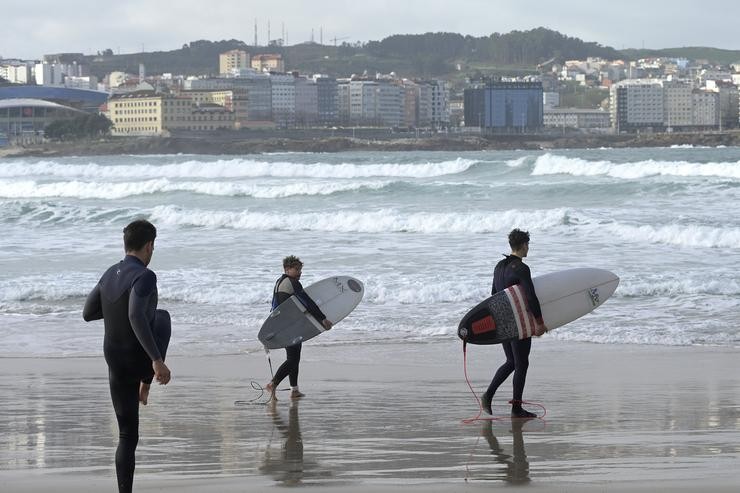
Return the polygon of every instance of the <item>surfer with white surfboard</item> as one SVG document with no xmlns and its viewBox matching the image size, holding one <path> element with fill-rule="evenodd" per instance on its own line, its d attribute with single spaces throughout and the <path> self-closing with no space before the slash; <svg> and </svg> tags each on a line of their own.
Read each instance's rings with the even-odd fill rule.
<svg viewBox="0 0 740 493">
<path fill-rule="evenodd" d="M 535 320 L 535 335 L 540 336 L 547 330 L 544 324 L 539 301 L 535 292 L 529 267 L 522 260 L 528 255 L 530 237 L 528 232 L 515 229 L 507 236 L 512 252 L 495 266 L 492 290 L 492 295 L 514 285 L 520 285 L 525 295 L 525 309 L 529 309 Z M 518 418 L 533 418 L 537 415 L 522 408 L 522 399 L 529 362 L 529 356 L 531 348 L 531 336 L 523 339 L 508 340 L 501 343 L 507 360 L 498 368 L 488 388 L 481 397 L 481 402 L 484 412 L 492 414 L 491 404 L 493 397 L 501 384 L 513 373 L 513 394 L 511 416 Z"/>
<path fill-rule="evenodd" d="M 310 315 L 319 321 L 324 330 L 329 330 L 333 324 L 324 314 L 313 299 L 306 293 L 300 282 L 302 271 L 303 263 L 297 256 L 291 255 L 283 259 L 284 274 L 277 280 L 273 291 L 272 306 L 273 311 L 279 307 L 283 302 L 294 296 L 304 305 Z M 277 400 L 275 394 L 277 387 L 285 377 L 289 377 L 291 392 L 290 399 L 296 399 L 305 396 L 300 391 L 298 385 L 299 364 L 302 345 L 302 340 L 297 343 L 285 347 L 287 357 L 285 362 L 280 366 L 270 382 L 264 387 L 270 394 L 272 400 Z"/>
<path fill-rule="evenodd" d="M 520 418 L 537 417 L 521 407 L 531 345 L 531 338 L 565 325 L 595 310 L 613 295 L 619 284 L 619 276 L 607 270 L 587 267 L 572 268 L 542 275 L 532 278 L 528 266 L 522 262 L 529 252 L 529 233 L 515 228 L 508 236 L 512 253 L 495 266 L 492 295 L 469 310 L 463 317 L 458 326 L 458 336 L 463 342 L 463 355 L 467 344 L 502 344 L 507 360 L 496 372 L 486 392 L 481 395 L 480 403 L 483 411 L 492 415 L 491 402 L 500 385 L 514 372 L 511 417 Z"/>
</svg>

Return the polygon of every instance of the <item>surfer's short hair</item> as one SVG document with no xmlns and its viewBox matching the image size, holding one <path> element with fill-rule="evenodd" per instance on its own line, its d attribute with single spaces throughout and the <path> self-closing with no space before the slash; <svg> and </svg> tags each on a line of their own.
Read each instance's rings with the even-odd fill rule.
<svg viewBox="0 0 740 493">
<path fill-rule="evenodd" d="M 291 255 L 286 257 L 283 260 L 283 265 L 284 269 L 293 268 L 299 268 L 303 266 L 303 262 L 297 256 Z"/>
<path fill-rule="evenodd" d="M 530 241 L 530 236 L 528 231 L 522 231 L 516 227 L 509 233 L 508 238 L 509 244 L 512 250 L 518 250 Z"/>
<path fill-rule="evenodd" d="M 135 220 L 127 225 L 123 230 L 125 252 L 141 250 L 148 242 L 155 240 L 157 234 L 156 227 L 147 220 Z"/>
</svg>

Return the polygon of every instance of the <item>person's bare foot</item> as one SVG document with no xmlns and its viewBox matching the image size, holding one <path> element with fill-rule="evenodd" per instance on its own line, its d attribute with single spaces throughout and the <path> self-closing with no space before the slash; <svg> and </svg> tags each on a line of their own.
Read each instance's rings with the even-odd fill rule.
<svg viewBox="0 0 740 493">
<path fill-rule="evenodd" d="M 270 394 L 270 401 L 277 401 L 276 394 L 276 390 L 275 385 L 271 382 L 270 382 L 265 385 L 264 389 Z"/>
<path fill-rule="evenodd" d="M 143 382 L 140 383 L 139 397 L 139 401 L 140 401 L 142 405 L 147 405 L 149 392 L 150 390 L 150 384 L 147 384 Z"/>
<path fill-rule="evenodd" d="M 294 399 L 299 399 L 306 396 L 304 394 L 297 390 L 292 390 L 290 395 L 291 399 L 296 400 Z"/>
</svg>

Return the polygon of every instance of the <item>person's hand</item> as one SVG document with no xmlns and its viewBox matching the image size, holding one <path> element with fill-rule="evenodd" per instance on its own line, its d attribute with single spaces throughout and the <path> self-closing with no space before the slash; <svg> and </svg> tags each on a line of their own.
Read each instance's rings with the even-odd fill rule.
<svg viewBox="0 0 740 493">
<path fill-rule="evenodd" d="M 548 331 L 548 329 L 545 325 L 542 319 L 543 318 L 540 318 L 536 319 L 537 324 L 535 328 L 535 331 L 534 335 L 538 337 L 542 336 L 542 335 Z"/>
<path fill-rule="evenodd" d="M 152 365 L 155 373 L 155 378 L 157 382 L 161 385 L 166 385 L 170 381 L 171 377 L 171 373 L 169 369 L 161 359 L 159 360 L 153 361 Z"/>
<path fill-rule="evenodd" d="M 331 329 L 333 325 L 332 322 L 327 319 L 324 319 L 322 322 L 322 326 L 327 330 Z"/>
</svg>

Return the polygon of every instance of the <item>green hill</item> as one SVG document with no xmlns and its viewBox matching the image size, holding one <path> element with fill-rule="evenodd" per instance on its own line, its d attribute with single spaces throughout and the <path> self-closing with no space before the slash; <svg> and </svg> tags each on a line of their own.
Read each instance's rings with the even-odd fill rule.
<svg viewBox="0 0 740 493">
<path fill-rule="evenodd" d="M 163 52 L 139 53 L 116 55 L 110 50 L 98 55 L 88 57 L 92 73 L 100 77 L 115 70 L 137 73 L 139 64 L 144 63 L 148 74 L 172 73 L 177 74 L 208 75 L 218 73 L 218 54 L 233 49 L 244 49 L 253 55 L 263 53 L 279 53 L 283 55 L 287 69 L 310 73 L 324 73 L 335 76 L 347 76 L 354 73 L 396 72 L 401 75 L 411 77 L 446 76 L 456 71 L 458 65 L 464 70 L 505 65 L 513 68 L 533 70 L 538 63 L 552 58 L 573 59 L 589 57 L 619 58 L 620 53 L 612 48 L 570 37 L 545 28 L 538 28 L 528 31 L 515 31 L 505 34 L 494 33 L 483 37 L 464 36 L 456 33 L 430 33 L 415 35 L 396 35 L 363 44 L 333 46 L 310 43 L 288 46 L 254 47 L 237 40 L 208 41 L 200 40 L 186 44 L 180 49 Z"/>
<path fill-rule="evenodd" d="M 338 77 L 345 77 L 352 74 L 393 72 L 406 77 L 444 77 L 455 78 L 476 72 L 491 74 L 502 73 L 517 75 L 536 72 L 537 64 L 550 60 L 584 59 L 588 57 L 632 60 L 651 56 L 682 57 L 692 59 L 702 59 L 725 64 L 740 61 L 740 51 L 698 47 L 675 48 L 660 50 L 619 50 L 564 35 L 556 31 L 540 27 L 526 31 L 514 31 L 504 34 L 494 33 L 489 36 L 477 37 L 445 32 L 408 35 L 395 35 L 376 41 L 335 46 L 307 43 L 289 46 L 250 46 L 239 40 L 208 41 L 204 40 L 193 41 L 176 50 L 115 55 L 111 50 L 87 58 L 93 74 L 100 77 L 115 70 L 137 73 L 140 62 L 144 64 L 148 74 L 155 75 L 165 73 L 195 75 L 214 75 L 218 73 L 218 54 L 233 49 L 243 49 L 251 54 L 278 53 L 284 57 L 286 69 L 309 73 L 323 73 Z"/>
</svg>

